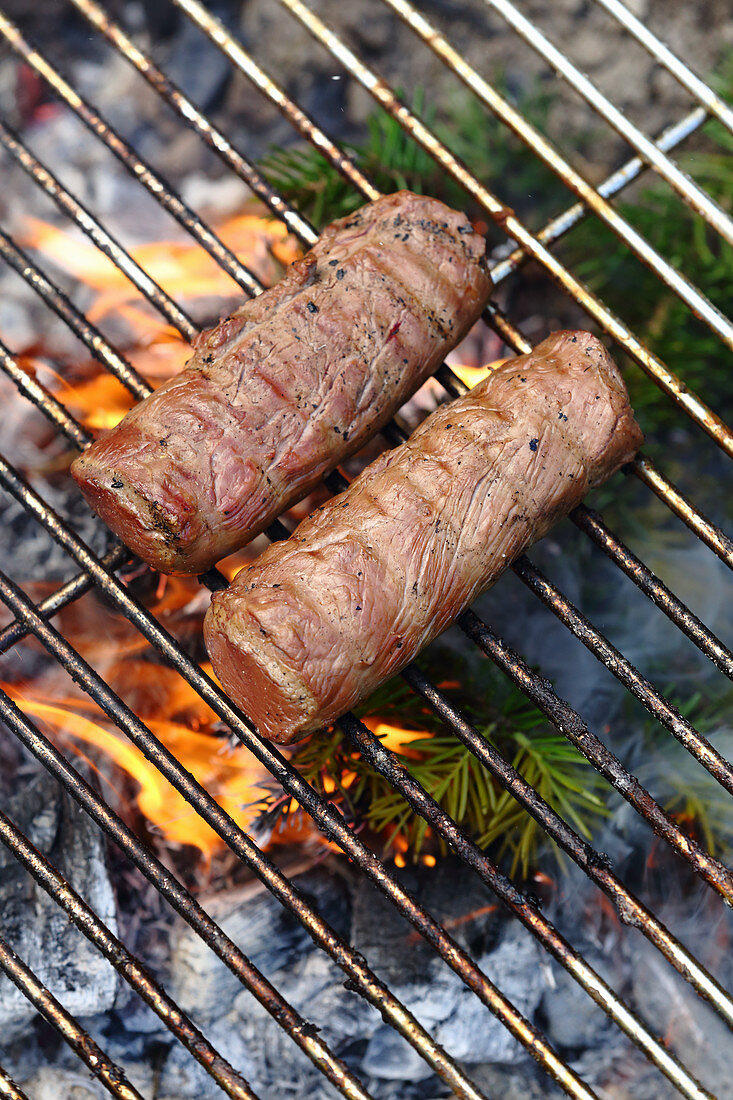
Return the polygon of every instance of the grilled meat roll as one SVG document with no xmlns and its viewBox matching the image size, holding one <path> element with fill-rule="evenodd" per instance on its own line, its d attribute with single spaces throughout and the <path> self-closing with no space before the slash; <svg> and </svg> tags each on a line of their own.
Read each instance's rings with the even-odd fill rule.
<svg viewBox="0 0 733 1100">
<path fill-rule="evenodd" d="M 491 291 L 484 241 L 465 218 L 436 200 L 404 191 L 381 198 L 328 227 L 310 252 L 292 265 L 281 281 L 194 341 L 195 352 L 186 369 L 133 409 L 113 431 L 93 444 L 72 464 L 72 473 L 92 507 L 135 553 L 164 573 L 201 573 L 266 528 L 279 513 L 308 494 L 322 476 L 365 443 L 436 368 L 477 319 Z"/>
<path fill-rule="evenodd" d="M 218 679 L 262 735 L 282 743 L 292 742 L 330 722 L 365 698 L 445 629 L 529 545 L 635 454 L 642 441 L 620 373 L 601 343 L 587 332 L 556 332 L 528 354 L 505 362 L 466 396 L 436 410 L 401 446 L 380 456 L 344 492 L 313 512 L 286 541 L 271 545 L 256 562 L 241 571 L 229 588 L 214 595 L 204 626 L 207 647 Z"/>
</svg>

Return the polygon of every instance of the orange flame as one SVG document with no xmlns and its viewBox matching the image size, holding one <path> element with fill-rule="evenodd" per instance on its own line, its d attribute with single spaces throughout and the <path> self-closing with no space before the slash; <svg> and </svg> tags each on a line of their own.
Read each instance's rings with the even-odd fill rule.
<svg viewBox="0 0 733 1100">
<path fill-rule="evenodd" d="M 136 369 L 155 386 L 180 371 L 191 356 L 191 347 L 176 330 L 163 323 L 122 272 L 102 253 L 89 242 L 48 223 L 28 217 L 22 243 L 35 249 L 94 292 L 85 313 L 95 325 L 112 317 L 117 325 L 124 321 L 130 333 L 126 353 Z M 175 301 L 242 298 L 241 290 L 206 251 L 194 243 L 171 241 L 141 244 L 130 249 L 130 255 Z M 296 242 L 282 223 L 260 214 L 245 213 L 223 220 L 216 228 L 221 239 L 266 285 L 276 281 L 284 268 L 301 254 Z M 94 364 L 89 364 L 94 374 L 71 385 L 55 376 L 70 410 L 94 431 L 113 428 L 134 403 L 131 395 L 111 374 Z"/>
<path fill-rule="evenodd" d="M 40 721 L 64 741 L 69 739 L 78 752 L 78 743 L 95 746 L 136 782 L 138 789 L 136 800 L 139 809 L 150 823 L 158 828 L 169 843 L 195 846 L 209 859 L 223 843 L 210 827 L 135 746 L 120 734 L 70 708 L 84 707 L 84 703 L 76 699 L 62 699 L 52 705 L 35 698 L 26 690 L 20 692 L 8 685 L 3 686 L 26 714 Z M 219 804 L 242 828 L 250 825 L 262 803 L 269 774 L 242 746 L 230 750 L 209 733 L 198 733 L 182 723 L 159 718 L 147 718 L 147 726 L 179 761 L 216 799 Z"/>
</svg>

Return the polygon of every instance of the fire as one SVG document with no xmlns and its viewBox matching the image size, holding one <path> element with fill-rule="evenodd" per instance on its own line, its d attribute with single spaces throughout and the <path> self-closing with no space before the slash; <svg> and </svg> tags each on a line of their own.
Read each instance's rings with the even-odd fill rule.
<svg viewBox="0 0 733 1100">
<path fill-rule="evenodd" d="M 28 217 L 21 239 L 25 245 L 37 250 L 92 291 L 92 299 L 85 312 L 95 325 L 113 319 L 117 327 L 122 323 L 127 330 L 126 355 L 135 367 L 154 387 L 179 372 L 191 356 L 191 347 L 180 334 L 162 321 L 123 274 L 106 256 L 87 240 L 43 221 Z M 241 299 L 242 292 L 205 249 L 192 242 L 164 241 L 137 245 L 129 250 L 133 259 L 177 301 Z M 283 224 L 262 214 L 246 212 L 223 220 L 216 227 L 221 240 L 267 285 L 277 280 L 285 267 L 300 255 L 300 249 Z M 65 404 L 92 431 L 114 428 L 133 404 L 134 399 L 112 375 L 92 361 L 86 363 L 82 379 L 74 383 L 66 382 L 48 367 L 37 366 L 49 376 L 41 380 L 55 390 L 61 390 Z"/>
<path fill-rule="evenodd" d="M 142 753 L 121 734 L 99 721 L 78 712 L 86 705 L 78 698 L 65 698 L 51 704 L 34 697 L 28 687 L 21 692 L 8 685 L 3 686 L 27 715 L 39 721 L 55 735 L 55 739 L 73 748 L 74 752 L 89 759 L 82 746 L 94 747 L 95 753 L 101 752 L 137 784 L 136 804 L 145 818 L 170 843 L 196 847 L 208 860 L 224 843 Z M 263 802 L 269 773 L 256 762 L 244 747 L 229 749 L 209 732 L 198 732 L 181 722 L 147 717 L 146 723 L 154 734 L 179 761 L 216 799 L 240 826 L 245 828 L 251 824 Z M 122 797 L 111 781 L 91 759 L 92 766 L 111 788 L 118 802 Z"/>
</svg>

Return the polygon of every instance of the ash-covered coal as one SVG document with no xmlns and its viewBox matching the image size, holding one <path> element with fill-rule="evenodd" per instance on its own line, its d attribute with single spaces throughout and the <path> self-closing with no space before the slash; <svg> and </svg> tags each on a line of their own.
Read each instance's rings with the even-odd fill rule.
<svg viewBox="0 0 733 1100">
<path fill-rule="evenodd" d="M 66 914 L 5 847 L 0 847 L 0 911 L 3 937 L 70 1012 L 85 1017 L 113 1007 L 118 983 L 117 975 L 104 957 L 70 922 Z M 2 809 L 48 859 L 114 933 L 116 929 L 116 906 L 106 864 L 105 845 L 96 825 L 69 798 L 54 779 L 45 773 L 16 785 L 15 794 L 3 799 Z M 36 1015 L 34 1007 L 4 974 L 0 978 L 0 1032 L 3 1044 L 10 1044 L 25 1032 Z"/>
</svg>

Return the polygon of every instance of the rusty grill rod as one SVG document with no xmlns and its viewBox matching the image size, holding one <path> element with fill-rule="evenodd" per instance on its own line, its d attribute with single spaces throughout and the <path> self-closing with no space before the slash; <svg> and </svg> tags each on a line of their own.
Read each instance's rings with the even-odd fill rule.
<svg viewBox="0 0 733 1100">
<path fill-rule="evenodd" d="M 665 585 L 627 548 L 617 538 L 606 526 L 599 514 L 582 504 L 572 512 L 570 517 L 576 525 L 594 541 L 619 567 L 678 627 L 727 676 L 733 680 L 733 654 L 674 594 L 669 588 Z"/>
<path fill-rule="evenodd" d="M 430 49 L 495 116 L 509 129 L 572 191 L 579 197 L 586 207 L 599 217 L 628 248 L 641 261 L 729 348 L 733 348 L 733 324 L 683 275 L 678 271 L 602 196 L 536 128 L 529 123 L 503 96 L 468 63 L 439 31 L 407 0 L 382 0 Z"/>
<path fill-rule="evenodd" d="M 205 700 L 214 699 L 214 709 L 315 821 L 360 867 L 485 1004 L 571 1096 L 588 1100 L 595 1095 L 558 1057 L 540 1033 L 512 1006 L 440 925 L 408 895 L 365 845 L 352 833 L 337 810 L 320 799 L 273 747 L 262 744 L 210 679 L 178 647 L 176 641 L 127 592 L 112 575 L 104 573 L 98 560 L 0 457 L 0 480 L 13 495 L 20 491 L 20 497 L 55 538 L 63 539 L 85 562 L 98 584 L 145 636 L 156 637 L 172 665 L 181 671 Z M 43 622 L 28 598 L 11 584 L 1 583 L 2 599 L 112 720 L 238 856 L 262 878 L 275 895 L 287 904 L 349 975 L 355 989 L 367 997 L 420 1051 L 427 1060 L 439 1058 L 423 1049 L 422 1028 L 377 979 L 376 997 L 370 996 L 370 973 L 363 959 L 340 941 L 330 929 L 326 947 L 318 934 L 325 925 L 314 927 L 308 907 L 284 878 L 236 823 L 176 760 L 85 661 L 49 624 Z M 429 1045 L 440 1050 L 428 1036 Z"/>
<path fill-rule="evenodd" d="M 93 440 L 89 432 L 70 415 L 64 406 L 39 382 L 23 369 L 4 344 L 0 341 L 0 367 L 22 393 L 64 434 L 71 444 L 81 450 Z"/>
<path fill-rule="evenodd" d="M 15 1083 L 0 1065 L 0 1096 L 5 1100 L 29 1100 L 26 1095 Z"/>
<path fill-rule="evenodd" d="M 394 768 L 386 767 L 389 780 L 407 799 L 481 876 L 616 1022 L 687 1096 L 703 1096 L 696 1081 L 666 1052 L 586 963 L 542 916 L 462 833 L 442 809 L 408 778 L 406 782 L 396 778 Z M 414 905 L 370 851 L 352 834 L 332 805 L 325 805 L 278 752 L 263 744 L 209 678 L 180 651 L 165 630 L 148 615 L 110 575 L 102 576 L 106 593 L 157 647 L 165 643 L 165 654 L 198 690 L 200 694 L 330 837 L 343 849 L 399 908 L 415 921 Z M 33 612 L 29 601 L 3 594 L 4 601 L 31 626 L 34 634 L 80 682 L 85 690 L 130 736 L 130 728 L 150 733 L 72 648 Z M 96 559 L 47 506 L 0 459 L 0 479 L 15 496 L 21 488 L 23 500 L 51 532 L 90 571 L 102 572 Z M 718 890 L 733 898 L 729 872 L 680 833 L 689 863 Z M 666 826 L 665 839 L 679 833 L 660 808 L 606 750 L 600 747 L 628 779 L 633 790 L 626 793 L 630 800 L 642 793 L 647 798 L 645 817 L 656 827 Z M 360 747 L 373 766 L 379 767 L 392 757 L 377 741 L 371 753 L 368 731 L 362 730 L 367 743 Z M 535 1050 L 539 1041 L 535 1035 L 530 1050 Z M 161 768 L 159 757 L 153 761 Z"/>
<path fill-rule="evenodd" d="M 92 0 L 70 0 L 77 8 L 107 39 L 115 48 L 125 56 L 186 123 L 200 135 L 206 143 L 250 188 L 296 236 L 310 244 L 315 242 L 317 235 L 306 219 L 288 202 L 268 185 L 254 165 L 232 146 L 227 137 L 210 122 L 166 75 L 138 48 L 119 26 L 109 19 L 103 9 Z"/>
<path fill-rule="evenodd" d="M 45 80 L 78 117 L 149 191 L 171 216 L 179 222 L 248 295 L 257 295 L 259 285 L 253 274 L 203 221 L 174 193 L 163 179 L 145 162 L 132 149 L 71 86 L 45 58 L 27 42 L 16 25 L 0 9 L 0 32 L 16 54 L 22 58 L 30 68 Z"/>
<path fill-rule="evenodd" d="M 504 231 L 537 260 L 548 272 L 599 324 L 675 402 L 696 423 L 707 432 L 726 453 L 733 455 L 733 432 L 698 396 L 694 394 L 594 295 L 573 276 L 526 228 L 507 207 L 473 176 L 424 123 L 401 102 L 387 84 L 378 77 L 300 0 L 276 0 L 280 5 L 290 11 L 302 24 L 403 128 L 464 190 L 476 200 L 493 220 L 499 222 Z M 210 38 L 215 19 L 195 0 L 173 0 Z M 218 23 L 216 32 L 227 35 L 226 31 Z"/>
<path fill-rule="evenodd" d="M 528 588 L 544 602 L 568 628 L 616 677 L 645 707 L 705 768 L 729 793 L 733 793 L 733 767 L 681 714 L 593 625 L 544 575 L 526 556 L 522 555 L 512 564 L 512 569 Z M 733 655 L 727 651 L 726 674 L 733 679 Z"/>
<path fill-rule="evenodd" d="M 145 1100 L 127 1079 L 121 1068 L 114 1063 L 45 987 L 33 972 L 0 935 L 0 967 L 30 1001 L 49 1024 L 57 1030 L 93 1074 L 112 1095 L 120 1100 Z"/>
<path fill-rule="evenodd" d="M 61 610 L 93 588 L 94 584 L 88 574 L 82 572 L 78 574 L 44 599 L 37 609 L 44 621 L 52 618 Z M 0 654 L 5 652 L 29 633 L 21 621 L 15 620 L 0 631 Z M 106 553 L 100 560 L 106 571 L 114 572 L 129 561 L 132 555 L 125 545 L 119 544 Z"/>
<path fill-rule="evenodd" d="M 289 203 L 270 186 L 259 171 L 239 151 L 235 150 L 228 138 L 203 115 L 180 90 L 104 11 L 94 0 L 70 0 L 80 13 L 129 61 L 154 89 L 207 144 L 235 174 L 245 181 L 255 193 L 290 230 L 307 246 L 314 244 L 318 236 L 312 225 Z M 253 65 L 252 78 L 258 79 L 261 71 Z"/>
<path fill-rule="evenodd" d="M 3 721 L 27 748 L 62 785 L 166 899 L 176 911 L 248 989 L 343 1094 L 354 1099 L 367 1096 L 361 1085 L 310 1026 L 284 999 L 177 879 L 132 832 L 49 740 L 4 691 L 0 690 L 0 713 Z M 456 1069 L 450 1070 L 450 1061 L 445 1054 L 445 1078 L 458 1095 L 469 1100 L 481 1100 L 482 1094 Z"/>
<path fill-rule="evenodd" d="M 143 379 L 129 362 L 111 346 L 96 327 L 92 325 L 60 289 L 54 285 L 29 256 L 17 244 L 0 226 L 0 255 L 32 288 L 74 333 L 96 359 L 138 399 L 143 399 L 152 392 L 152 387 Z"/>
<path fill-rule="evenodd" d="M 733 540 L 715 524 L 697 510 L 653 464 L 647 457 L 640 454 L 633 461 L 631 471 L 664 502 L 686 525 L 703 542 L 730 568 L 733 569 Z"/>
<path fill-rule="evenodd" d="M 702 126 L 709 117 L 704 109 L 696 108 L 680 120 L 664 129 L 654 140 L 657 147 L 664 152 L 669 152 Z M 553 244 L 588 215 L 584 202 L 577 202 L 558 215 L 552 218 L 535 234 L 543 245 Z M 613 197 L 641 175 L 649 167 L 638 157 L 633 157 L 598 185 L 597 192 L 605 198 Z M 508 257 L 495 263 L 491 270 L 493 280 L 496 286 L 530 258 L 521 248 L 516 248 Z"/>
<path fill-rule="evenodd" d="M 184 310 L 165 292 L 98 221 L 35 156 L 5 122 L 0 119 L 0 142 L 26 173 L 55 203 L 60 211 L 69 217 L 115 265 L 183 338 L 191 341 L 198 330 Z"/>
<path fill-rule="evenodd" d="M 683 61 L 676 55 L 623 4 L 618 0 L 594 0 L 601 6 L 629 31 L 644 48 L 652 56 L 699 102 L 733 134 L 733 109 L 719 96 Z"/>
<path fill-rule="evenodd" d="M 562 77 L 585 101 L 599 115 L 634 148 L 640 157 L 669 184 L 691 209 L 700 215 L 728 244 L 733 244 L 733 222 L 728 214 L 641 131 L 559 50 L 508 0 L 482 0 L 487 7 L 499 13 L 518 35 Z"/>
<path fill-rule="evenodd" d="M 660 1071 L 667 1077 L 684 1096 L 697 1098 L 709 1096 L 706 1090 L 659 1041 L 650 1034 L 641 1022 L 616 994 L 572 947 L 535 905 L 531 903 L 479 848 L 460 829 L 440 806 L 385 747 L 378 738 L 351 714 L 346 714 L 337 723 L 364 758 L 398 790 L 409 804 L 453 849 L 560 964 Z"/>
<path fill-rule="evenodd" d="M 733 543 L 685 499 L 666 478 L 653 468 L 649 460 L 640 457 L 635 460 L 634 471 L 676 514 L 724 560 L 733 567 Z M 57 193 L 61 185 L 32 156 L 15 137 L 8 147 L 28 172 L 45 188 L 50 180 L 54 186 L 53 196 L 65 211 L 69 211 L 79 221 L 72 205 L 76 202 L 68 193 Z M 138 51 L 120 29 L 100 12 L 111 41 L 120 49 L 129 45 L 133 55 L 131 59 L 136 65 L 138 56 L 145 64 L 145 71 L 156 77 L 151 82 L 161 96 L 167 99 L 165 80 L 149 59 Z M 465 388 L 445 364 L 435 374 L 451 394 L 464 393 Z M 681 128 L 672 127 L 666 132 L 669 140 L 680 141 L 689 128 L 695 128 L 701 121 L 694 112 L 679 124 Z M 367 197 L 373 193 L 371 183 L 352 165 L 352 173 L 346 175 Z M 615 174 L 618 180 L 632 178 L 641 169 L 641 163 L 636 157 Z M 344 163 L 351 163 L 336 147 L 331 145 L 328 149 L 330 159 L 342 172 Z M 582 204 L 577 204 L 561 215 L 559 219 L 579 219 L 583 214 Z M 259 186 L 267 190 L 272 200 L 271 205 L 278 203 L 282 198 L 261 178 Z M 489 323 L 496 327 L 495 307 L 490 303 L 488 309 Z M 133 280 L 153 304 L 161 308 L 157 300 L 133 278 Z M 222 139 L 214 145 L 215 149 L 227 141 L 205 120 L 215 136 Z M 313 231 L 309 229 L 307 235 L 301 238 L 306 243 L 310 242 Z M 186 333 L 179 324 L 179 329 L 189 340 L 196 330 Z M 239 58 L 238 48 L 232 50 L 232 56 Z M 321 146 L 329 140 L 321 134 Z M 106 253 L 117 262 L 115 255 L 104 249 Z M 318 130 L 308 118 L 310 129 Z M 0 128 L 0 140 L 7 141 Z M 526 258 L 527 254 L 518 249 L 520 255 Z M 135 262 L 128 257 L 129 264 L 135 266 Z M 96 235 L 92 234 L 92 239 L 99 243 Z M 97 233 L 104 232 L 97 224 Z M 300 110 L 291 104 L 292 111 Z"/>
<path fill-rule="evenodd" d="M 99 950 L 184 1046 L 209 1073 L 225 1093 L 236 1100 L 258 1100 L 257 1096 L 243 1077 L 217 1052 L 168 995 L 152 978 L 140 963 L 110 931 L 87 904 L 0 809 L 0 839 L 45 891 L 66 911 L 70 920 Z"/>
</svg>

